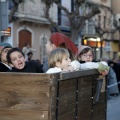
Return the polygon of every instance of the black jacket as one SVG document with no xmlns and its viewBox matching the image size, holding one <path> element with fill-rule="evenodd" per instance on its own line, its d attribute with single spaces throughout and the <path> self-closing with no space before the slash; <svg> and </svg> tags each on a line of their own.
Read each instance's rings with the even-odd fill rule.
<svg viewBox="0 0 120 120">
<path fill-rule="evenodd" d="M 6 72 L 11 69 L 8 68 L 8 67 L 1 62 L 0 63 L 0 72 Z"/>
<path fill-rule="evenodd" d="M 12 70 L 6 71 L 9 72 L 19 72 L 32 73 L 43 73 L 43 65 L 38 63 L 38 62 L 32 60 L 32 61 L 27 62 L 25 63 L 25 67 L 22 69 L 17 69 L 13 67 Z"/>
</svg>

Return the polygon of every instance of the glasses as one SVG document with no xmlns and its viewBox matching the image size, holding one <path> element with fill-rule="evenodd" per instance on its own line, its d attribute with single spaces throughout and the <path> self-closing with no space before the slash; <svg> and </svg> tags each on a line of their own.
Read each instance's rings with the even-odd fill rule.
<svg viewBox="0 0 120 120">
<path fill-rule="evenodd" d="M 87 57 L 92 58 L 94 56 L 91 54 L 83 54 L 82 56 L 86 58 Z"/>
</svg>

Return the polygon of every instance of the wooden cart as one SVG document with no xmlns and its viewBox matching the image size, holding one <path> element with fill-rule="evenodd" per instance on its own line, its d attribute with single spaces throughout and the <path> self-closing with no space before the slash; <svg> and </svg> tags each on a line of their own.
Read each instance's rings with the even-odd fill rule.
<svg viewBox="0 0 120 120">
<path fill-rule="evenodd" d="M 106 96 L 106 82 L 105 78 L 100 76 L 97 70 L 93 69 L 89 70 L 83 70 L 75 72 L 65 73 L 46 74 L 24 73 L 0 73 L 0 120 L 106 120 L 106 107 L 107 103 Z"/>
</svg>

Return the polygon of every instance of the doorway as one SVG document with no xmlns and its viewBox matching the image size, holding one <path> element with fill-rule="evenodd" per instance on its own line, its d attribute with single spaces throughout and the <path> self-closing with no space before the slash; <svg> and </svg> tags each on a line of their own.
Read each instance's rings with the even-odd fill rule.
<svg viewBox="0 0 120 120">
<path fill-rule="evenodd" d="M 19 32 L 19 48 L 21 48 L 22 49 L 25 45 L 27 42 L 30 46 L 31 48 L 31 42 L 32 44 L 31 39 L 31 32 L 30 32 L 27 30 L 22 30 L 20 31 Z"/>
</svg>

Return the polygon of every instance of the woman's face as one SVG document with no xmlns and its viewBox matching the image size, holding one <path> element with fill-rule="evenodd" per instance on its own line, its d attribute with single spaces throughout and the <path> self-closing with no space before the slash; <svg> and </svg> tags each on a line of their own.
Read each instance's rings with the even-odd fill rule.
<svg viewBox="0 0 120 120">
<path fill-rule="evenodd" d="M 46 53 L 49 54 L 56 48 L 55 44 L 51 43 L 50 39 L 49 41 L 48 39 L 47 42 L 45 46 L 46 48 Z"/>
<path fill-rule="evenodd" d="M 78 59 L 82 61 L 88 62 L 92 62 L 93 58 L 93 54 L 91 50 L 88 51 L 88 52 L 79 56 Z"/>
</svg>

